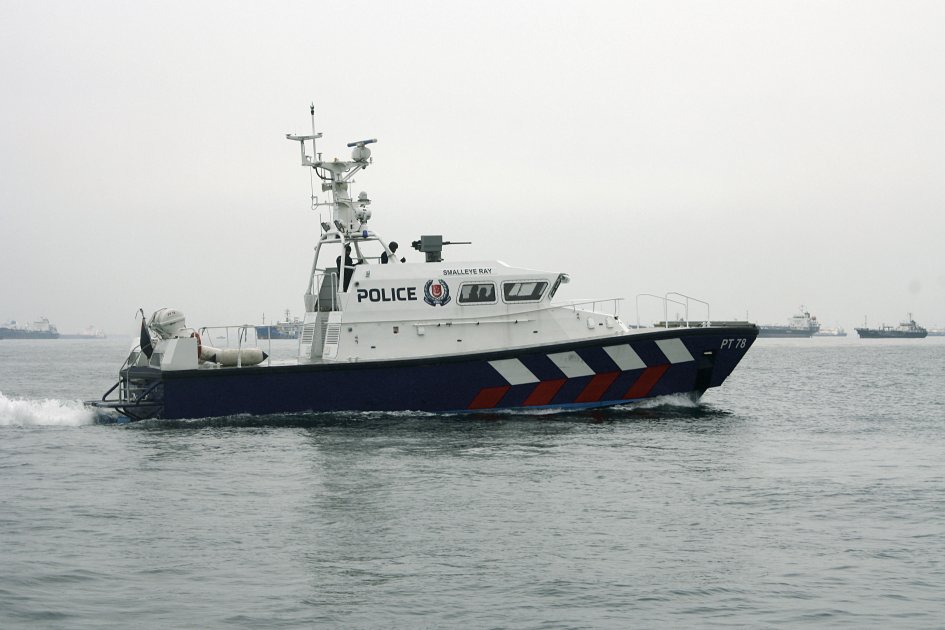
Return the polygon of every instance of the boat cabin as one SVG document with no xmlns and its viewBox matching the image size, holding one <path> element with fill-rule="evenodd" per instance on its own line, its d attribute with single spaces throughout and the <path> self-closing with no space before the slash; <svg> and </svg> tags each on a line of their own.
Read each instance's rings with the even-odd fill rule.
<svg viewBox="0 0 945 630">
<path fill-rule="evenodd" d="M 437 251 L 430 262 L 402 263 L 379 237 L 368 231 L 353 239 L 331 233 L 321 236 L 305 301 L 306 309 L 300 338 L 299 359 L 304 362 L 377 360 L 459 354 L 541 344 L 616 333 L 625 330 L 615 313 L 607 315 L 585 310 L 574 304 L 551 305 L 560 285 L 569 281 L 566 274 L 513 267 L 496 260 L 446 262 Z M 352 252 L 346 266 L 344 250 L 349 244 Z M 380 252 L 387 253 L 389 264 L 381 264 Z M 427 237 L 419 242 L 440 242 L 440 237 Z"/>
</svg>

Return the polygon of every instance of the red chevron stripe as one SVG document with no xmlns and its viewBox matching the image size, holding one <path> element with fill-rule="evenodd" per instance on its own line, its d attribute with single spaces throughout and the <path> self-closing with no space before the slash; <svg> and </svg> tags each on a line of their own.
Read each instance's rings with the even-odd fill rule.
<svg viewBox="0 0 945 630">
<path fill-rule="evenodd" d="M 549 404 L 555 395 L 563 385 L 567 379 L 555 379 L 557 380 L 544 381 L 540 382 L 533 390 L 523 404 L 526 406 L 540 406 Z"/>
<path fill-rule="evenodd" d="M 469 405 L 467 409 L 485 409 L 494 408 L 511 388 L 511 386 L 499 386 L 501 387 L 485 388 L 480 391 Z"/>
<path fill-rule="evenodd" d="M 605 373 L 596 374 L 576 398 L 575 402 L 579 403 L 590 402 L 595 402 L 599 400 L 618 376 L 621 372 L 609 372 Z"/>
<path fill-rule="evenodd" d="M 622 398 L 625 399 L 642 398 L 646 396 L 660 379 L 669 367 L 669 364 L 665 364 L 646 368 Z"/>
</svg>

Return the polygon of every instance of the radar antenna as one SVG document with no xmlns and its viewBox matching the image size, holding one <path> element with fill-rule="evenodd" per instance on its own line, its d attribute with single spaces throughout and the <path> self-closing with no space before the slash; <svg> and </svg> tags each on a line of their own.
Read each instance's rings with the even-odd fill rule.
<svg viewBox="0 0 945 630">
<path fill-rule="evenodd" d="M 322 180 L 321 191 L 330 193 L 329 201 L 321 203 L 315 195 L 314 184 L 312 188 L 312 207 L 330 206 L 332 211 L 331 221 L 320 221 L 323 230 L 327 232 L 333 226 L 346 236 L 354 232 L 366 232 L 366 225 L 371 216 L 371 211 L 366 207 L 371 203 L 366 193 L 362 192 L 356 200 L 351 198 L 348 188 L 355 173 L 367 167 L 372 163 L 371 152 L 367 145 L 378 142 L 376 138 L 361 140 L 348 143 L 348 147 L 353 149 L 351 160 L 339 160 L 323 161 L 321 154 L 317 153 L 315 141 L 322 137 L 322 133 L 315 131 L 314 112 L 314 102 L 309 108 L 312 119 L 312 133 L 304 135 L 286 134 L 286 138 L 300 143 L 301 166 L 312 168 L 315 174 Z M 312 153 L 310 157 L 306 152 L 306 144 L 309 140 L 312 144 Z"/>
</svg>

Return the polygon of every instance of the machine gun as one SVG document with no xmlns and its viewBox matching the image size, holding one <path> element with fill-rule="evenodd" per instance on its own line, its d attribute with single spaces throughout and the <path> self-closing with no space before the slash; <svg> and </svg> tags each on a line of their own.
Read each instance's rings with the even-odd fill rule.
<svg viewBox="0 0 945 630">
<path fill-rule="evenodd" d="M 425 253 L 426 262 L 442 262 L 442 249 L 444 245 L 467 244 L 471 244 L 471 242 L 459 242 L 443 241 L 442 235 L 422 235 L 420 239 L 412 242 L 411 244 L 413 248 L 421 252 Z"/>
</svg>

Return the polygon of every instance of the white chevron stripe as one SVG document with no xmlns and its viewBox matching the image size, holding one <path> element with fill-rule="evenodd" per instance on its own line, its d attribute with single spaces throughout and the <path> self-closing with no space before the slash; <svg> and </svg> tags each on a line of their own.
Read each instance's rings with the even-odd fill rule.
<svg viewBox="0 0 945 630">
<path fill-rule="evenodd" d="M 564 374 L 568 378 L 575 378 L 585 376 L 594 375 L 595 373 L 576 352 L 572 351 L 552 354 L 547 355 Z"/>
<path fill-rule="evenodd" d="M 625 371 L 645 368 L 646 365 L 632 348 L 629 344 L 604 347 L 605 351 L 617 365 L 621 371 Z"/>
<path fill-rule="evenodd" d="M 693 361 L 693 357 L 680 339 L 669 339 L 657 340 L 656 343 L 667 358 L 672 364 Z"/>
<path fill-rule="evenodd" d="M 539 382 L 539 380 L 519 359 L 508 359 L 491 361 L 488 363 L 498 371 L 500 375 L 508 381 L 510 385 L 516 385 Z"/>
</svg>

